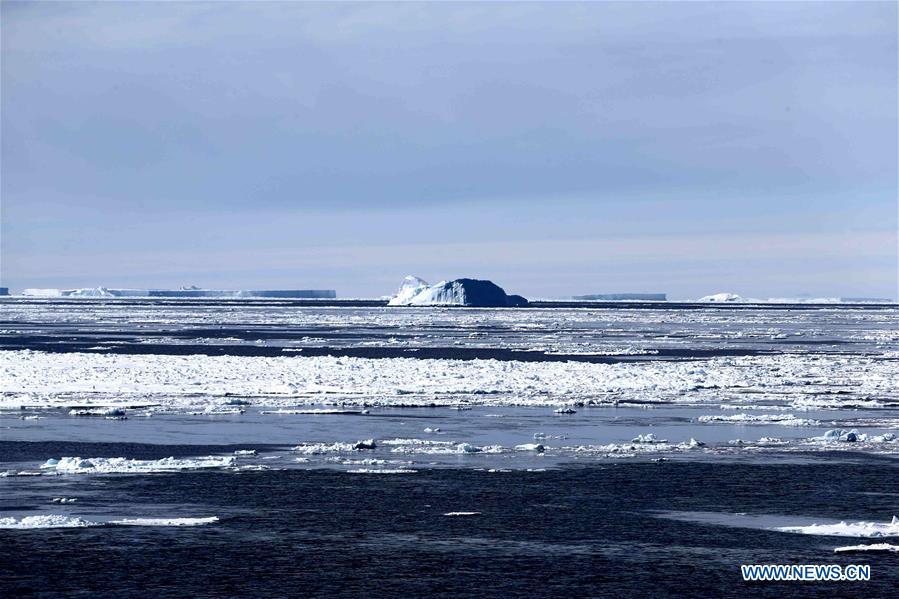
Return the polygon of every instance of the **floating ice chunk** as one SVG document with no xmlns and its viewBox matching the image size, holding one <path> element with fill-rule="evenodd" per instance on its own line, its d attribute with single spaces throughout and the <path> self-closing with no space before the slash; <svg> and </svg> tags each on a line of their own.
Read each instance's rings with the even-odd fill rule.
<svg viewBox="0 0 899 599">
<path fill-rule="evenodd" d="M 257 454 L 256 450 L 251 449 L 249 450 L 234 450 L 234 456 L 241 457 L 247 457 L 256 456 Z"/>
<path fill-rule="evenodd" d="M 834 550 L 835 553 L 850 552 L 882 551 L 887 552 L 895 552 L 899 553 L 899 545 L 895 545 L 884 543 L 876 543 L 878 544 L 858 545 L 836 547 Z"/>
<path fill-rule="evenodd" d="M 525 444 L 517 445 L 513 448 L 517 451 L 534 451 L 538 453 L 544 453 L 546 449 L 544 445 L 540 444 L 535 444 Z"/>
<path fill-rule="evenodd" d="M 577 411 L 569 407 L 561 407 L 554 410 L 554 413 L 559 414 L 575 414 L 576 412 Z"/>
<path fill-rule="evenodd" d="M 215 516 L 209 517 L 201 517 L 161 518 L 132 518 L 110 521 L 109 524 L 128 526 L 197 526 L 215 523 L 219 521 L 219 518 Z"/>
<path fill-rule="evenodd" d="M 474 516 L 481 515 L 481 512 L 473 511 L 454 511 L 448 512 L 443 514 L 443 516 L 452 517 L 459 517 Z"/>
<path fill-rule="evenodd" d="M 457 450 L 462 453 L 478 453 L 482 451 L 480 447 L 475 446 L 468 443 L 461 443 L 455 446 Z"/>
<path fill-rule="evenodd" d="M 389 469 L 385 468 L 377 469 L 362 468 L 347 470 L 346 473 L 362 474 L 406 474 L 415 473 L 418 471 L 411 469 L 401 469 L 403 468 Z"/>
<path fill-rule="evenodd" d="M 69 411 L 69 416 L 89 417 L 91 416 L 113 418 L 121 418 L 126 416 L 125 410 L 118 408 L 99 408 L 95 409 L 75 408 Z"/>
<path fill-rule="evenodd" d="M 691 437 L 687 445 L 688 448 L 699 448 L 703 447 L 707 444 L 706 443 L 699 441 L 694 438 Z"/>
<path fill-rule="evenodd" d="M 842 521 L 835 524 L 813 524 L 806 526 L 797 526 L 779 527 L 775 529 L 784 532 L 807 534 L 811 535 L 857 537 L 899 537 L 899 519 L 894 515 L 890 523 L 864 522 L 848 522 Z"/>
<path fill-rule="evenodd" d="M 356 443 L 334 442 L 336 443 L 306 443 L 293 447 L 291 451 L 311 455 L 316 455 L 330 453 L 351 452 L 356 451 Z"/>
<path fill-rule="evenodd" d="M 811 438 L 814 440 L 821 440 L 829 442 L 849 442 L 853 443 L 868 438 L 864 435 L 860 435 L 856 430 L 832 429 L 825 432 L 825 434 L 821 437 Z"/>
<path fill-rule="evenodd" d="M 668 443 L 666 439 L 657 439 L 653 433 L 649 433 L 645 434 L 641 434 L 636 437 L 632 439 L 632 443 L 643 444 Z"/>
<path fill-rule="evenodd" d="M 100 523 L 88 521 L 78 517 L 54 514 L 48 515 L 28 516 L 18 519 L 14 517 L 8 517 L 0 518 L 0 529 L 33 529 L 56 528 L 77 528 L 93 526 L 98 526 Z"/>
<path fill-rule="evenodd" d="M 260 414 L 271 415 L 275 414 L 284 415 L 363 415 L 368 414 L 368 410 L 327 408 L 321 409 L 287 409 L 265 410 L 261 411 Z"/>
<path fill-rule="evenodd" d="M 56 497 L 51 499 L 51 503 L 68 504 L 77 502 L 77 498 Z"/>
<path fill-rule="evenodd" d="M 437 433 L 441 431 L 441 429 L 436 427 L 435 428 L 427 427 L 423 430 L 423 432 L 428 433 Z"/>
<path fill-rule="evenodd" d="M 722 422 L 742 424 L 778 424 L 786 426 L 815 426 L 819 424 L 818 420 L 797 418 L 792 414 L 762 414 L 758 415 L 748 414 L 736 414 L 734 415 L 704 415 L 699 417 L 698 421 L 704 423 Z"/>
<path fill-rule="evenodd" d="M 42 469 L 55 471 L 56 473 L 73 474 L 115 473 L 136 474 L 229 467 L 233 465 L 234 458 L 230 456 L 217 457 L 212 455 L 204 457 L 179 459 L 172 457 L 155 460 L 143 460 L 123 458 L 95 458 L 85 459 L 78 457 L 64 457 L 58 459 L 51 458 L 41 466 Z"/>
<path fill-rule="evenodd" d="M 359 441 L 352 446 L 356 450 L 374 450 L 376 447 L 376 443 L 372 438 L 367 440 Z"/>
</svg>

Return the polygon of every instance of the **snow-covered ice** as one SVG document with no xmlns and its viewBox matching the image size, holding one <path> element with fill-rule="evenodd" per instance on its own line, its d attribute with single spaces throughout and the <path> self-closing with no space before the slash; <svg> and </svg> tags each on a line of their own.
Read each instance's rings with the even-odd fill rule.
<svg viewBox="0 0 899 599">
<path fill-rule="evenodd" d="M 170 526 L 199 526 L 218 522 L 219 518 L 215 516 L 209 517 L 184 517 L 162 518 L 128 518 L 116 520 L 110 520 L 109 524 L 125 526 L 161 526 L 165 527 Z"/>
<path fill-rule="evenodd" d="M 896 545 L 884 543 L 876 543 L 874 544 L 867 544 L 844 546 L 834 548 L 834 553 L 857 552 L 890 552 L 899 553 L 899 545 Z"/>
<path fill-rule="evenodd" d="M 142 460 L 119 457 L 111 458 L 96 457 L 92 458 L 70 457 L 50 458 L 40 467 L 46 471 L 61 474 L 145 474 L 150 473 L 205 469 L 227 468 L 234 464 L 234 456 L 207 456 L 205 457 L 176 459 L 172 457 L 155 460 Z"/>
<path fill-rule="evenodd" d="M 792 526 L 776 527 L 778 531 L 813 535 L 851 537 L 867 537 L 871 538 L 884 537 L 899 537 L 899 517 L 893 516 L 892 520 L 888 523 L 862 521 L 858 522 L 842 522 L 830 524 L 813 524 L 805 526 Z"/>
<path fill-rule="evenodd" d="M 56 514 L 48 514 L 50 515 L 27 516 L 19 518 L 13 517 L 0 517 L 0 529 L 35 529 L 58 528 L 80 528 L 100 525 L 99 523 L 88 521 L 78 517 Z"/>
</svg>

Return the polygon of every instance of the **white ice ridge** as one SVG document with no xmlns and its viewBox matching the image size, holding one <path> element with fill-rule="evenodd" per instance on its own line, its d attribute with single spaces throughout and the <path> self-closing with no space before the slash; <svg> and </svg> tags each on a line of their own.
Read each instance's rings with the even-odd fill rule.
<svg viewBox="0 0 899 599">
<path fill-rule="evenodd" d="M 177 459 L 172 457 L 155 460 L 141 460 L 118 457 L 112 458 L 97 458 L 65 457 L 48 459 L 40 468 L 61 474 L 81 474 L 110 473 L 139 474 L 215 468 L 223 468 L 232 466 L 235 458 L 231 456 L 207 456 L 194 458 Z"/>
<path fill-rule="evenodd" d="M 461 517 L 481 515 L 481 512 L 473 511 L 454 511 L 448 512 L 443 514 L 443 516 L 454 517 Z"/>
<path fill-rule="evenodd" d="M 899 553 L 899 545 L 895 545 L 884 543 L 876 543 L 876 544 L 844 546 L 835 548 L 834 553 L 851 552 L 862 552 L 866 551 L 881 552 L 894 552 Z"/>
<path fill-rule="evenodd" d="M 9 517 L 0 517 L 0 529 L 35 529 L 58 528 L 78 528 L 108 525 L 131 526 L 196 526 L 214 523 L 219 521 L 219 517 L 167 518 L 129 518 L 104 522 L 90 521 L 79 517 L 56 514 L 27 516 L 21 518 Z"/>
<path fill-rule="evenodd" d="M 285 408 L 326 403 L 361 407 L 367 405 L 459 405 L 461 400 L 471 405 L 559 406 L 586 399 L 611 402 L 621 397 L 645 401 L 686 400 L 719 404 L 725 394 L 741 394 L 754 389 L 783 401 L 806 402 L 816 387 L 808 381 L 826 381 L 827 387 L 837 386 L 851 393 L 816 400 L 835 407 L 848 400 L 857 405 L 864 397 L 887 397 L 899 394 L 899 384 L 894 362 L 870 358 L 797 355 L 726 357 L 700 362 L 669 362 L 598 364 L 579 362 L 524 362 L 489 360 L 440 360 L 405 358 L 374 359 L 337 357 L 184 356 L 57 353 L 0 350 L 0 408 L 18 410 L 22 405 L 71 407 L 75 395 L 79 406 L 100 405 L 124 405 L 152 394 L 164 408 L 193 409 L 221 405 L 236 396 L 253 397 L 254 405 Z"/>
<path fill-rule="evenodd" d="M 806 526 L 795 526 L 779 527 L 775 529 L 784 532 L 826 536 L 857 537 L 899 537 L 899 519 L 894 515 L 890 523 L 867 522 L 863 521 L 857 522 L 847 522 L 843 521 L 833 524 L 813 524 Z"/>
<path fill-rule="evenodd" d="M 815 426 L 819 424 L 819 420 L 798 418 L 791 414 L 748 414 L 742 413 L 731 415 L 706 415 L 698 417 L 698 421 L 704 423 L 711 423 L 715 422 L 741 424 L 777 424 L 787 426 Z"/>
<path fill-rule="evenodd" d="M 215 523 L 219 521 L 219 517 L 213 516 L 211 517 L 195 517 L 165 518 L 130 518 L 110 521 L 109 524 L 129 526 L 197 526 Z"/>
<path fill-rule="evenodd" d="M 54 514 L 49 515 L 31 516 L 22 517 L 18 519 L 14 517 L 0 517 L 0 529 L 34 529 L 57 528 L 78 528 L 101 525 L 98 523 L 88 521 L 78 517 Z"/>
</svg>

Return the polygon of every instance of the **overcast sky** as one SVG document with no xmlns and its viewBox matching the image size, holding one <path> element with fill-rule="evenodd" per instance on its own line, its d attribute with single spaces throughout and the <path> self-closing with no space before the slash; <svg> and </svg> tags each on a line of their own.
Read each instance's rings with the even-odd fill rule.
<svg viewBox="0 0 899 599">
<path fill-rule="evenodd" d="M 512 292 L 536 298 L 607 292 L 665 292 L 678 299 L 725 291 L 751 296 L 897 296 L 897 4 L 890 2 L 613 3 L 571 4 L 410 4 L 188 3 L 4 3 L 2 10 L 2 284 L 11 287 L 153 287 L 191 285 L 218 288 L 335 288 L 341 297 L 390 294 L 407 273 L 434 280 L 466 276 L 491 279 Z"/>
</svg>

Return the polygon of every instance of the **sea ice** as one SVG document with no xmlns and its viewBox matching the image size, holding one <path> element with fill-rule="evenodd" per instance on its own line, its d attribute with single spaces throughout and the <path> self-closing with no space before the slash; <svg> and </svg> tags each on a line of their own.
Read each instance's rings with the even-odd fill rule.
<svg viewBox="0 0 899 599">
<path fill-rule="evenodd" d="M 813 524 L 806 526 L 795 526 L 779 527 L 775 530 L 786 532 L 826 536 L 863 537 L 899 537 L 899 517 L 893 516 L 892 520 L 888 523 L 868 522 L 864 521 L 856 522 L 848 522 L 842 521 L 835 524 Z"/>
<path fill-rule="evenodd" d="M 657 439 L 654 433 L 648 433 L 646 434 L 641 434 L 636 437 L 632 439 L 632 443 L 643 444 L 668 443 L 666 439 Z"/>
<path fill-rule="evenodd" d="M 66 457 L 48 459 L 40 468 L 62 474 L 92 474 L 99 473 L 103 474 L 112 473 L 135 474 L 229 467 L 233 465 L 234 457 L 230 456 L 208 456 L 204 457 L 179 459 L 172 457 L 155 460 L 142 460 L 119 457 L 113 458 L 96 458 Z"/>
<path fill-rule="evenodd" d="M 166 518 L 130 518 L 110 521 L 109 524 L 128 526 L 196 526 L 210 524 L 220 521 L 218 517 L 213 516 L 211 517 L 196 517 Z"/>
<path fill-rule="evenodd" d="M 850 552 L 857 552 L 870 551 L 877 552 L 881 551 L 888 552 L 895 552 L 899 553 L 899 545 L 895 545 L 884 543 L 876 543 L 878 544 L 858 545 L 836 547 L 834 550 L 835 553 Z"/>
<path fill-rule="evenodd" d="M 99 523 L 88 521 L 78 517 L 54 514 L 48 515 L 28 516 L 18 519 L 14 517 L 4 517 L 0 518 L 0 529 L 32 529 L 55 528 L 77 528 L 100 525 Z"/>
</svg>

